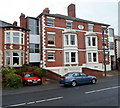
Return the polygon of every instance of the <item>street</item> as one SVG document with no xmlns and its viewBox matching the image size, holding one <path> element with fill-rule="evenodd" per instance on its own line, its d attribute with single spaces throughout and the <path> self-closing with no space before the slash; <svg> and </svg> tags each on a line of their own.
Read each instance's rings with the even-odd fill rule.
<svg viewBox="0 0 120 108">
<path fill-rule="evenodd" d="M 118 76 L 110 76 L 112 77 L 100 78 L 98 79 L 97 84 L 91 84 L 79 85 L 75 87 L 65 87 L 57 83 L 55 83 L 59 86 L 56 88 L 40 91 L 39 90 L 34 92 L 35 91 L 31 92 L 25 93 L 6 95 L 3 95 L 3 99 L 2 102 L 4 107 L 22 106 L 117 106 L 119 105 L 118 100 L 118 90 L 120 87 L 118 83 Z"/>
</svg>

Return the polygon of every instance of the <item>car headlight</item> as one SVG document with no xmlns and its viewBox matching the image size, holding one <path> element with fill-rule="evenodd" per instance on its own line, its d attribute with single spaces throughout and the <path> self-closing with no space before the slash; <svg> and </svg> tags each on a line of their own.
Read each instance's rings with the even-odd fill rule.
<svg viewBox="0 0 120 108">
<path fill-rule="evenodd" d="M 37 80 L 40 81 L 40 79 Z"/>
<path fill-rule="evenodd" d="M 32 80 L 27 80 L 28 82 L 32 82 Z"/>
</svg>

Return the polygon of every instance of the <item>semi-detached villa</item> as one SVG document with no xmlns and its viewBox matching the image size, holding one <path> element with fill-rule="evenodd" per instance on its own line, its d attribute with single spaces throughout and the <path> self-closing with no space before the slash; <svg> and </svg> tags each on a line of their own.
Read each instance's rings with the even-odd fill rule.
<svg viewBox="0 0 120 108">
<path fill-rule="evenodd" d="M 20 67 L 24 64 L 27 64 L 36 65 L 46 69 L 48 69 L 58 74 L 62 75 L 68 72 L 77 71 L 82 72 L 84 68 L 96 70 L 100 71 L 104 71 L 104 63 L 103 46 L 103 42 L 105 46 L 105 56 L 107 71 L 111 70 L 111 61 L 109 45 L 109 24 L 100 23 L 92 21 L 76 18 L 76 9 L 74 4 L 70 4 L 68 7 L 68 15 L 52 14 L 50 14 L 50 12 L 49 8 L 45 8 L 41 14 L 36 17 L 26 17 L 25 14 L 21 13 L 20 18 L 20 26 L 17 26 L 17 22 L 14 22 L 14 24 L 10 24 L 3 21 L 1 21 L 0 34 L 0 66 Z M 102 33 L 104 27 L 104 43 L 103 41 L 103 37 Z M 113 54 L 114 58 L 111 59 L 115 60 L 115 54 Z M 111 33 L 113 33 L 113 29 L 110 29 Z"/>
</svg>

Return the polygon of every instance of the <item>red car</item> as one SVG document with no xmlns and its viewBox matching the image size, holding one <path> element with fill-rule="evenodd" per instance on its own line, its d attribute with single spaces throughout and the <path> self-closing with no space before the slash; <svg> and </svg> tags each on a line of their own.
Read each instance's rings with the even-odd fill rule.
<svg viewBox="0 0 120 108">
<path fill-rule="evenodd" d="M 23 81 L 23 85 L 28 85 L 41 84 L 41 79 L 36 73 L 32 72 L 24 72 L 20 74 L 20 77 Z"/>
</svg>

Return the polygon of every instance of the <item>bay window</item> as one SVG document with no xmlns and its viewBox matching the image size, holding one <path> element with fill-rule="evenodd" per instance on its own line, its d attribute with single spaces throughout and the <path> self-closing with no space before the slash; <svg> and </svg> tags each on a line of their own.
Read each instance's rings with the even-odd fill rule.
<svg viewBox="0 0 120 108">
<path fill-rule="evenodd" d="M 11 66 L 20 66 L 24 64 L 24 53 L 20 51 L 6 51 L 5 54 L 5 62 L 6 60 L 5 65 L 8 66 L 10 65 Z"/>
<path fill-rule="evenodd" d="M 64 57 L 65 61 L 65 64 L 77 64 L 78 58 L 77 59 L 78 55 L 77 54 L 79 53 L 75 52 L 69 51 L 70 52 L 65 52 L 65 59 Z"/>
<path fill-rule="evenodd" d="M 75 34 L 65 34 L 64 37 L 64 45 L 67 46 L 77 46 L 77 35 Z"/>
<path fill-rule="evenodd" d="M 6 43 L 10 43 L 10 32 L 6 32 Z"/>
<path fill-rule="evenodd" d="M 18 31 L 5 31 L 5 44 L 22 44 L 23 46 L 24 42 L 24 35 L 26 35 L 22 32 Z"/>
<path fill-rule="evenodd" d="M 87 47 L 97 47 L 97 37 L 95 36 L 87 36 L 86 40 L 87 38 Z"/>
<path fill-rule="evenodd" d="M 98 56 L 97 52 L 88 52 L 87 55 L 87 59 L 88 63 L 97 63 L 98 61 Z"/>
</svg>

